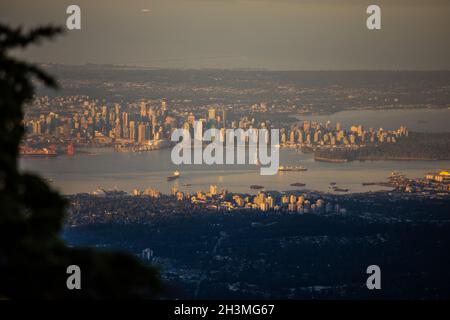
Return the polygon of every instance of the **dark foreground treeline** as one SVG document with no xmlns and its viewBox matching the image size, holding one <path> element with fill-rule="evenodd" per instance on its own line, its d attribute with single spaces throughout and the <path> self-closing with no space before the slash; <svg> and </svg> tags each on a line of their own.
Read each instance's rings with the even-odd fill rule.
<svg viewBox="0 0 450 320">
<path fill-rule="evenodd" d="M 345 148 L 321 149 L 315 151 L 315 158 L 322 160 L 345 160 L 349 161 L 360 160 L 446 160 L 450 159 L 450 133 L 425 133 L 411 132 L 407 138 L 400 139 L 397 143 L 387 143 L 372 145 L 353 149 Z"/>
</svg>

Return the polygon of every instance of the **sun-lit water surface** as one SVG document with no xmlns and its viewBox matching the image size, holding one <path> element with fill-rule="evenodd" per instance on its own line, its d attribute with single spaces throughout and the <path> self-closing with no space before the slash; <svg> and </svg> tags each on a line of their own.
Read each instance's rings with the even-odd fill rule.
<svg viewBox="0 0 450 320">
<path fill-rule="evenodd" d="M 330 182 L 336 182 L 341 188 L 348 188 L 350 192 L 360 192 L 386 189 L 378 186 L 362 186 L 362 182 L 382 182 L 395 170 L 412 177 L 421 177 L 429 172 L 450 168 L 450 161 L 377 161 L 355 162 L 338 164 L 318 162 L 314 161 L 312 154 L 303 154 L 293 149 L 281 149 L 280 154 L 280 165 L 301 165 L 307 168 L 306 172 L 281 173 L 271 176 L 261 176 L 258 166 L 244 165 L 218 165 L 214 166 L 198 165 L 186 165 L 178 166 L 171 164 L 170 149 L 158 150 L 140 153 L 124 153 L 116 152 L 112 149 L 94 150 L 95 155 L 83 154 L 79 153 L 72 157 L 64 155 L 54 158 L 24 158 L 20 160 L 21 169 L 37 172 L 52 180 L 52 185 L 65 194 L 93 191 L 99 187 L 124 190 L 130 193 L 134 188 L 143 189 L 152 187 L 168 194 L 174 185 L 180 190 L 188 192 L 206 191 L 211 184 L 216 184 L 219 189 L 226 189 L 232 192 L 254 193 L 259 191 L 250 189 L 250 185 L 255 184 L 264 186 L 266 190 L 284 191 L 303 188 L 289 186 L 297 182 L 306 183 L 305 189 L 330 192 Z M 361 123 L 367 127 L 375 127 L 383 126 L 388 129 L 396 128 L 401 124 L 406 124 L 414 131 L 450 131 L 450 109 L 420 109 L 418 110 L 369 110 L 340 112 L 330 116 L 311 116 L 302 118 L 324 122 L 329 119 L 340 122 L 345 126 L 355 123 Z M 178 169 L 181 173 L 181 178 L 169 183 L 166 178 Z"/>
</svg>

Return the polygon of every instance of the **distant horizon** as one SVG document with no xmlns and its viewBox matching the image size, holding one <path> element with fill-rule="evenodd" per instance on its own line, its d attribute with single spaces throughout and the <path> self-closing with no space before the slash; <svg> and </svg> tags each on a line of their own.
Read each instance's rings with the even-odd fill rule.
<svg viewBox="0 0 450 320">
<path fill-rule="evenodd" d="M 12 26 L 24 25 L 28 28 L 48 24 L 65 27 L 66 33 L 45 46 L 33 47 L 17 55 L 32 62 L 40 61 L 69 64 L 100 63 L 133 66 L 140 65 L 151 68 L 202 69 L 249 69 L 281 71 L 304 70 L 450 70 L 450 44 L 448 40 L 450 28 L 450 2 L 443 0 L 376 0 L 381 12 L 381 29 L 369 30 L 366 23 L 369 16 L 366 11 L 370 3 L 353 0 L 332 1 L 288 0 L 244 0 L 222 1 L 188 0 L 138 0 L 131 2 L 92 1 L 80 0 L 76 2 L 80 9 L 80 30 L 66 30 L 67 8 L 73 3 L 66 1 L 43 0 L 36 2 L 21 0 L 5 0 L 0 3 L 1 21 Z"/>
<path fill-rule="evenodd" d="M 172 67 L 150 66 L 142 66 L 130 64 L 112 63 L 94 63 L 90 62 L 73 64 L 65 63 L 41 62 L 36 62 L 38 65 L 45 66 L 80 67 L 87 67 L 91 66 L 106 67 L 124 68 L 137 69 L 160 70 L 200 71 L 216 70 L 219 71 L 252 71 L 275 72 L 450 72 L 450 69 L 274 69 L 264 68 L 242 67 L 231 68 L 209 67 Z"/>
</svg>

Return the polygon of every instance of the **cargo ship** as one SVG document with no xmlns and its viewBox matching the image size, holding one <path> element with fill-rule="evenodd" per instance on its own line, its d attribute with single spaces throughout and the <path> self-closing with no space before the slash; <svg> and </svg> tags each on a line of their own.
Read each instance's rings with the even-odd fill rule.
<svg viewBox="0 0 450 320">
<path fill-rule="evenodd" d="M 21 148 L 20 152 L 20 156 L 31 157 L 54 157 L 58 155 L 56 151 L 45 148 L 36 149 L 30 148 Z"/>
<path fill-rule="evenodd" d="M 295 183 L 290 184 L 290 186 L 299 187 L 303 187 L 307 185 L 305 183 L 297 182 Z"/>
<path fill-rule="evenodd" d="M 172 181 L 179 178 L 180 176 L 180 174 L 178 170 L 176 170 L 173 174 L 172 176 L 168 176 L 167 179 L 167 181 Z"/>
<path fill-rule="evenodd" d="M 346 188 L 334 187 L 333 187 L 333 190 L 336 192 L 347 192 L 350 190 Z"/>
<path fill-rule="evenodd" d="M 301 171 L 299 172 L 307 171 L 307 168 L 306 168 L 302 166 L 279 166 L 278 171 L 285 172 L 296 172 Z"/>
<path fill-rule="evenodd" d="M 265 186 L 257 185 L 251 185 L 250 188 L 253 189 L 260 190 L 258 189 L 263 189 L 264 187 Z"/>
</svg>

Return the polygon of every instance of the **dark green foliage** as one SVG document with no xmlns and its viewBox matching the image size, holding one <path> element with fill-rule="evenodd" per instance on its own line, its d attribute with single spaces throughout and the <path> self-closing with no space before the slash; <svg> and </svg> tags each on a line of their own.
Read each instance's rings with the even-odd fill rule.
<svg viewBox="0 0 450 320">
<path fill-rule="evenodd" d="M 58 193 L 54 191 L 38 176 L 31 174 L 24 174 L 18 171 L 18 149 L 24 130 L 22 123 L 23 117 L 22 106 L 33 97 L 34 91 L 33 79 L 37 80 L 52 88 L 57 88 L 56 81 L 37 67 L 15 59 L 8 54 L 10 50 L 24 48 L 61 33 L 62 29 L 51 27 L 42 27 L 27 32 L 0 24 L 0 298 L 12 299 L 17 298 L 142 298 L 156 298 L 161 289 L 160 281 L 157 273 L 154 269 L 144 266 L 135 258 L 126 254 L 101 252 L 89 249 L 77 249 L 69 248 L 60 240 L 59 233 L 63 225 L 66 202 Z M 66 286 L 66 268 L 72 264 L 80 266 L 82 276 L 82 290 L 68 290 Z"/>
</svg>

